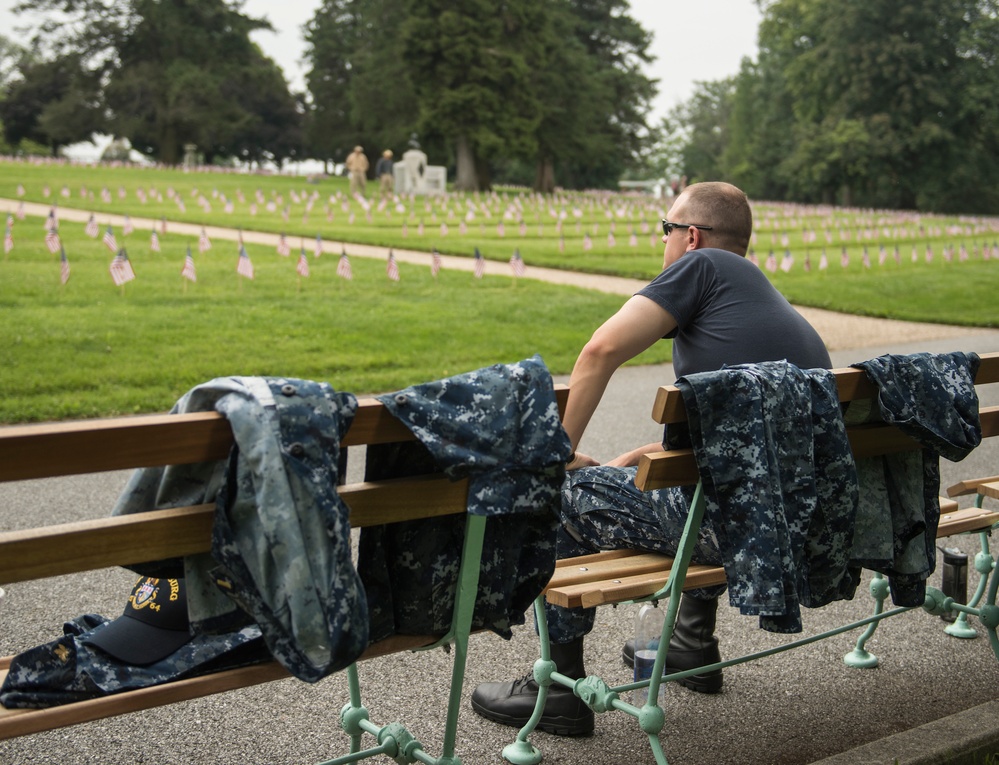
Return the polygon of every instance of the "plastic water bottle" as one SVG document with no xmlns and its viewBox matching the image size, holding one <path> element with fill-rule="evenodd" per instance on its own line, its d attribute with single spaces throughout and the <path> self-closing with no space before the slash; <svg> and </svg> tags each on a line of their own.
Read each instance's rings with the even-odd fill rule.
<svg viewBox="0 0 999 765">
<path fill-rule="evenodd" d="M 635 639 L 634 676 L 635 682 L 651 679 L 664 622 L 664 612 L 650 603 L 642 605 L 636 618 Z M 641 688 L 633 690 L 633 705 L 638 706 L 644 706 L 648 700 L 648 688 Z M 663 689 L 660 685 L 660 699 L 663 695 Z"/>
</svg>

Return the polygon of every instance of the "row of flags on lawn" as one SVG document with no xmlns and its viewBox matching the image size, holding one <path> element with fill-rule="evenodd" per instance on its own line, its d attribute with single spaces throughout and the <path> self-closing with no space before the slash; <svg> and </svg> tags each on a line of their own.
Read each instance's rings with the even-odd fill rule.
<svg viewBox="0 0 999 765">
<path fill-rule="evenodd" d="M 119 247 L 113 225 L 107 224 L 101 241 L 114 256 L 109 266 L 109 273 L 115 285 L 120 287 L 137 278 L 125 246 Z M 58 233 L 58 224 L 53 207 L 46 222 L 45 243 L 51 253 L 60 253 L 60 278 L 63 285 L 70 279 L 70 264 Z M 238 242 L 237 275 L 251 280 L 255 278 L 254 266 L 239 233 Z M 189 244 L 180 276 L 191 282 L 197 282 L 196 264 Z M 349 281 L 353 279 L 351 263 L 344 247 L 339 258 L 336 273 L 339 278 Z M 400 282 L 399 266 L 391 248 L 387 254 L 386 275 L 391 281 Z M 509 262 L 514 277 L 523 277 L 526 273 L 526 265 L 517 248 Z M 309 278 L 311 272 L 303 242 L 296 265 L 296 271 L 301 278 Z M 485 259 L 479 249 L 475 247 L 473 277 L 481 280 L 485 273 Z M 8 214 L 4 243 L 5 255 L 14 249 L 13 218 Z M 442 268 L 442 257 L 437 249 L 433 247 L 430 266 L 432 276 L 436 279 Z M 198 249 L 201 254 L 211 250 L 212 244 L 203 226 L 198 239 Z M 101 230 L 92 214 L 85 225 L 85 234 L 96 239 Z M 277 243 L 277 254 L 286 257 L 290 256 L 291 249 L 286 237 L 282 232 Z M 324 253 L 321 235 L 317 233 L 313 253 L 314 258 L 318 258 Z M 151 232 L 150 249 L 155 252 L 161 251 L 157 230 Z M 126 217 L 123 233 L 127 235 L 133 231 Z"/>
<path fill-rule="evenodd" d="M 108 223 L 101 240 L 114 256 L 109 268 L 114 284 L 121 286 L 136 277 L 124 246 L 119 246 L 114 227 Z M 991 244 L 974 242 L 970 251 L 963 242 L 959 248 L 945 244 L 940 250 L 940 257 L 947 262 L 975 259 L 999 261 L 999 240 Z M 50 252 L 60 254 L 62 284 L 69 279 L 70 266 L 59 235 L 56 208 L 52 207 L 45 222 L 45 243 Z M 797 260 L 788 247 L 780 261 L 772 249 L 762 262 L 752 247 L 747 256 L 750 261 L 771 273 L 781 270 L 788 273 L 795 267 Z M 237 275 L 251 280 L 255 278 L 254 266 L 239 234 L 238 242 Z M 933 262 L 936 253 L 932 242 L 920 243 L 913 242 L 910 259 L 914 264 L 922 258 L 927 263 Z M 900 265 L 903 258 L 897 243 L 891 253 L 883 243 L 878 249 L 877 264 L 882 267 L 889 259 Z M 301 278 L 310 278 L 310 269 L 303 240 L 295 270 Z M 190 246 L 188 252 L 181 273 L 182 277 L 192 282 L 198 280 Z M 337 276 L 347 281 L 353 278 L 349 259 L 344 249 L 337 266 Z M 386 264 L 386 276 L 393 281 L 400 281 L 398 262 L 390 249 Z M 9 253 L 14 247 L 13 216 L 8 213 L 4 241 L 4 253 Z M 526 265 L 516 249 L 509 263 L 514 276 L 521 277 L 526 274 Z M 473 274 L 478 280 L 484 277 L 486 260 L 475 247 Z M 197 241 L 198 252 L 204 254 L 212 249 L 212 242 L 203 226 Z M 100 234 L 100 226 L 92 213 L 85 225 L 85 234 L 96 239 Z M 277 254 L 286 257 L 291 256 L 291 246 L 283 232 L 277 242 Z M 434 247 L 430 264 L 432 276 L 436 279 L 442 267 L 442 258 Z M 815 266 L 820 272 L 829 269 L 830 259 L 824 247 Z M 161 252 L 158 232 L 155 226 L 151 232 L 150 249 L 154 252 Z M 851 253 L 843 245 L 839 259 L 841 267 L 846 268 L 851 264 Z M 323 253 L 323 241 L 320 233 L 314 239 L 313 256 L 318 259 Z M 812 253 L 806 248 L 802 264 L 805 273 L 813 270 Z M 865 245 L 860 258 L 863 267 L 870 268 L 873 260 Z M 125 214 L 121 230 L 126 237 L 135 231 L 130 220 Z M 165 233 L 167 224 L 164 218 L 159 229 Z M 584 240 L 584 250 L 593 245 Z"/>
<path fill-rule="evenodd" d="M 964 262 L 971 259 L 990 260 L 999 260 L 999 239 L 989 245 L 986 241 L 979 250 L 979 243 L 974 243 L 970 251 L 963 242 L 956 251 L 953 245 L 946 245 L 941 248 L 941 258 L 947 262 Z M 796 260 L 790 249 L 786 249 L 779 263 L 772 249 L 761 266 L 769 272 L 774 273 L 780 270 L 788 274 L 794 267 Z M 932 263 L 935 257 L 935 252 L 932 243 L 926 243 L 925 248 L 921 253 L 919 246 L 913 245 L 909 258 L 912 263 L 918 263 L 921 257 L 927 263 Z M 891 254 L 883 244 L 878 249 L 877 264 L 882 267 L 890 258 L 897 266 L 903 262 L 900 249 L 896 244 Z M 830 260 L 824 247 L 819 256 L 817 268 L 820 272 L 828 269 Z M 840 252 L 839 263 L 842 268 L 848 268 L 851 264 L 851 256 L 847 248 L 843 247 Z M 868 248 L 864 246 L 861 255 L 861 263 L 864 268 L 872 268 L 872 261 Z M 807 273 L 813 269 L 811 254 L 806 251 L 801 268 Z M 747 258 L 757 266 L 761 265 L 754 249 L 750 249 Z"/>
</svg>

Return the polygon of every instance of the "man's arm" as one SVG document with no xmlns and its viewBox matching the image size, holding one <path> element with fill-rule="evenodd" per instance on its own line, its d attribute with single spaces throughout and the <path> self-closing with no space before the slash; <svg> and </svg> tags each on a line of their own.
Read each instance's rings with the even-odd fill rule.
<svg viewBox="0 0 999 765">
<path fill-rule="evenodd" d="M 597 329 L 578 357 L 570 378 L 568 399 L 563 424 L 575 449 L 579 443 L 587 425 L 597 407 L 611 377 L 618 367 L 648 348 L 676 327 L 676 321 L 665 309 L 646 297 L 636 295 L 627 301 L 621 309 Z"/>
</svg>

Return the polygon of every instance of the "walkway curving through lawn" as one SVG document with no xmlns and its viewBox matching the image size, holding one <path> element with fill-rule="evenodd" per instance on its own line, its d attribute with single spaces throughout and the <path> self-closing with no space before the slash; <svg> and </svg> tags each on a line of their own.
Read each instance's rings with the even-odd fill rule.
<svg viewBox="0 0 999 765">
<path fill-rule="evenodd" d="M 830 351 L 867 347 L 887 343 L 907 343 L 951 338 L 991 332 L 987 329 L 866 317 L 807 307 L 796 306 L 797 310 L 814 326 Z M 532 266 L 528 263 L 525 277 L 550 283 L 571 286 L 629 297 L 646 285 L 646 281 L 605 275 L 592 274 Z M 238 229 L 166 220 L 168 233 L 198 237 L 203 229 L 212 240 L 237 241 L 240 234 Z M 349 256 L 386 260 L 390 248 L 330 240 L 323 242 L 323 252 L 338 255 L 343 248 L 349 248 Z M 121 227 L 125 215 L 57 207 L 58 218 L 62 221 L 86 223 L 92 215 L 97 215 L 102 222 Z M 392 247 L 392 251 L 397 261 L 430 267 L 431 253 Z M 441 268 L 471 272 L 475 266 L 473 258 L 441 254 Z M 242 230 L 243 242 L 277 247 L 280 234 Z M 486 260 L 484 274 L 510 276 L 510 266 L 505 262 Z M 23 201 L 25 215 L 47 217 L 53 206 Z M 160 231 L 162 220 L 130 216 L 131 224 L 137 228 Z M 0 198 L 0 205 L 12 210 L 23 202 L 19 200 Z"/>
</svg>

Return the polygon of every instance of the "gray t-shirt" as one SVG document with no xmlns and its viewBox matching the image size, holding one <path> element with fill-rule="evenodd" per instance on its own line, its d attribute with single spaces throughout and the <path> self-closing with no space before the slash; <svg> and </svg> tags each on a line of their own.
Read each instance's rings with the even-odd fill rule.
<svg viewBox="0 0 999 765">
<path fill-rule="evenodd" d="M 678 328 L 665 337 L 673 339 L 673 365 L 677 376 L 720 369 L 724 365 L 786 360 L 803 369 L 832 367 L 830 357 L 818 333 L 772 285 L 756 265 L 742 257 L 727 251 L 709 248 L 688 252 L 637 293 L 654 301 L 675 318 Z"/>
</svg>

